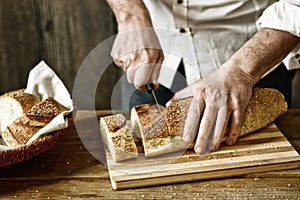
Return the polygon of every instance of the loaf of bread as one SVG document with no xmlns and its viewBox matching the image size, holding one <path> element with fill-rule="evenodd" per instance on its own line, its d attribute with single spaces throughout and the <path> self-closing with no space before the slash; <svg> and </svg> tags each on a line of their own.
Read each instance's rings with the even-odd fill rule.
<svg viewBox="0 0 300 200">
<path fill-rule="evenodd" d="M 0 136 L 1 136 L 3 132 L 9 124 L 13 122 L 15 119 L 19 117 L 30 109 L 36 104 L 40 102 L 39 101 L 36 96 L 35 96 L 31 94 L 25 93 L 21 90 L 16 90 L 18 91 L 14 91 L 6 93 L 0 97 Z"/>
<path fill-rule="evenodd" d="M 64 111 L 69 110 L 51 97 L 49 97 L 43 101 L 36 104 L 26 112 L 16 119 L 6 127 L 2 134 L 2 138 L 7 145 L 11 147 L 15 147 L 26 144 L 33 135 L 38 132 L 41 128 L 45 127 L 48 123 L 58 115 Z"/>
<path fill-rule="evenodd" d="M 279 92 L 278 90 L 269 88 L 254 88 L 250 101 L 245 112 L 244 119 L 239 136 L 242 136 L 260 129 L 266 127 L 275 121 L 278 117 L 282 115 L 287 111 L 288 107 L 287 103 L 285 100 L 284 95 Z M 223 141 L 227 140 L 225 137 Z"/>
<path fill-rule="evenodd" d="M 189 146 L 182 139 L 181 135 L 175 133 L 180 126 L 181 121 L 174 117 L 174 123 L 168 123 L 172 119 L 168 119 L 167 116 L 170 116 L 170 111 L 162 106 L 161 106 L 160 110 L 164 113 L 162 115 L 156 107 L 158 105 L 145 104 L 139 105 L 131 109 L 131 124 L 134 132 L 137 136 L 141 138 L 144 149 L 144 153 L 146 157 L 154 156 L 171 152 L 178 150 L 187 148 Z M 177 124 L 173 127 L 169 127 L 173 124 Z"/>
<path fill-rule="evenodd" d="M 146 157 L 159 155 L 187 148 L 187 144 L 183 142 L 182 138 L 184 126 L 189 108 L 192 100 L 192 97 L 178 101 L 165 109 L 162 106 L 161 110 L 164 111 L 163 115 L 159 114 L 155 106 L 148 104 L 141 105 L 134 107 L 131 111 L 131 121 L 134 131 L 141 137 L 144 147 L 144 151 Z M 245 116 L 239 137 L 268 126 L 279 116 L 287 111 L 287 104 L 284 99 L 284 96 L 278 91 L 274 89 L 264 88 L 254 88 L 251 99 L 245 112 Z M 225 135 L 222 141 L 225 141 L 227 136 Z"/>
<path fill-rule="evenodd" d="M 138 152 L 137 147 L 134 141 L 133 133 L 131 129 L 126 123 L 126 117 L 122 114 L 118 114 L 109 116 L 101 117 L 100 120 L 100 132 L 102 136 L 104 142 L 112 157 L 112 159 L 116 162 L 118 162 L 138 157 Z"/>
</svg>

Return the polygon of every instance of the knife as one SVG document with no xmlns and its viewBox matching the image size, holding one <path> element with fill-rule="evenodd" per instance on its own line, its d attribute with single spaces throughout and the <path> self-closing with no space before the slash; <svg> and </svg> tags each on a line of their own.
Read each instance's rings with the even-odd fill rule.
<svg viewBox="0 0 300 200">
<path fill-rule="evenodd" d="M 154 92 L 154 85 L 153 83 L 149 83 L 146 85 L 147 91 L 151 96 L 153 102 L 154 102 L 157 109 L 159 113 L 160 116 L 161 114 L 163 121 L 164 119 L 164 122 L 166 126 L 168 134 L 170 135 L 169 126 L 168 128 L 167 120 L 165 115 L 161 109 L 156 97 L 155 93 Z"/>
<path fill-rule="evenodd" d="M 154 84 L 152 83 L 148 83 L 146 86 L 148 94 L 150 94 L 153 102 L 154 102 L 159 113 L 160 114 L 162 115 L 162 112 L 159 104 L 157 100 L 156 96 L 154 92 Z"/>
</svg>

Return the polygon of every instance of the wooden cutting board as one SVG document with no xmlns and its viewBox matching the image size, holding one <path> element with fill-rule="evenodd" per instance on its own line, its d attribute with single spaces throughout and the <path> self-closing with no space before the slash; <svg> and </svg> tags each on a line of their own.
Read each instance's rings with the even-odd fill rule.
<svg viewBox="0 0 300 200">
<path fill-rule="evenodd" d="M 292 146 L 275 124 L 272 124 L 271 126 L 251 134 L 238 139 L 238 142 L 233 146 L 227 146 L 222 144 L 219 150 L 203 156 L 196 155 L 191 148 L 183 152 L 178 152 L 157 157 L 149 158 L 145 158 L 141 153 L 137 159 L 117 163 L 112 160 L 110 153 L 106 150 L 107 163 L 109 171 L 111 183 L 113 189 L 121 189 L 173 183 L 208 179 L 229 177 L 248 174 L 251 173 L 300 168 L 300 155 Z"/>
</svg>

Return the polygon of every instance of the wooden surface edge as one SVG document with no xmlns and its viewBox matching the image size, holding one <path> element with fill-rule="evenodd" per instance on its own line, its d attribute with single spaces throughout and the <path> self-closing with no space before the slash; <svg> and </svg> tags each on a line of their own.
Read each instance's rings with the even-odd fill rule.
<svg viewBox="0 0 300 200">
<path fill-rule="evenodd" d="M 260 165 L 252 165 L 246 166 L 244 165 L 239 167 L 235 166 L 232 168 L 221 169 L 208 171 L 196 171 L 184 173 L 179 173 L 177 169 L 177 174 L 167 174 L 160 176 L 142 176 L 138 178 L 130 179 L 125 179 L 121 180 L 117 177 L 113 175 L 113 171 L 111 171 L 110 166 L 108 166 L 112 188 L 115 190 L 124 189 L 145 187 L 149 186 L 179 183 L 185 182 L 196 181 L 201 181 L 211 179 L 232 177 L 250 174 L 251 173 L 257 173 L 274 171 L 278 171 L 292 169 L 300 168 L 300 157 L 298 152 L 291 146 L 295 155 L 288 161 L 279 160 L 274 163 L 267 163 Z M 291 145 L 285 135 L 281 133 L 281 137 Z M 279 131 L 278 127 L 274 123 L 274 125 Z"/>
<path fill-rule="evenodd" d="M 249 174 L 249 170 L 255 169 L 255 173 L 270 172 L 276 170 L 276 171 L 289 170 L 300 168 L 300 157 L 299 160 L 292 162 L 287 163 L 271 164 L 260 166 L 243 167 L 239 168 L 222 170 L 214 171 L 207 173 L 208 172 L 203 172 L 186 174 L 176 175 L 165 177 L 160 177 L 140 179 L 138 181 L 134 180 L 130 181 L 123 181 L 117 182 L 112 179 L 114 178 L 110 178 L 112 187 L 114 190 L 118 190 L 136 188 L 152 186 L 157 185 L 157 181 L 159 181 L 161 185 L 178 183 L 198 181 L 202 181 L 210 179 L 226 178 L 231 177 L 236 177 L 245 175 Z M 186 178 L 183 182 L 182 178 Z M 224 177 L 224 173 L 226 174 Z M 152 181 L 155 180 L 155 182 Z M 181 178 L 176 178 L 179 177 Z"/>
</svg>

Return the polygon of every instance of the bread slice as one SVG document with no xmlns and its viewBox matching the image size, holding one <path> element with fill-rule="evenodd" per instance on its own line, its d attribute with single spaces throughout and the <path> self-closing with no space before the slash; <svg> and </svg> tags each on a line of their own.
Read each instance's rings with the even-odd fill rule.
<svg viewBox="0 0 300 200">
<path fill-rule="evenodd" d="M 181 117 L 180 119 L 181 113 L 175 112 L 173 106 L 171 110 L 169 108 L 167 109 L 161 106 L 160 110 L 164 113 L 160 113 L 156 107 L 157 105 L 148 104 L 144 104 L 135 107 L 131 109 L 131 123 L 134 132 L 137 136 L 141 138 L 143 145 L 144 149 L 144 153 L 146 157 L 155 156 L 162 154 L 173 152 L 177 150 L 188 148 L 188 144 L 183 141 L 181 136 L 179 130 L 183 129 L 180 124 Z M 172 115 L 173 117 L 172 119 L 168 118 Z M 172 109 L 173 113 L 170 112 Z M 187 101 L 182 101 L 183 103 Z"/>
<path fill-rule="evenodd" d="M 126 123 L 126 117 L 122 114 L 118 114 L 109 116 L 101 117 L 100 120 L 100 132 L 102 136 L 104 142 L 112 157 L 112 159 L 116 162 L 118 162 L 138 157 L 138 152 L 137 147 L 134 141 L 133 133 L 130 128 Z"/>
<path fill-rule="evenodd" d="M 192 99 L 191 97 L 179 101 L 162 110 L 164 110 L 164 114 L 159 116 L 158 114 L 150 110 L 154 108 L 153 105 L 147 104 L 136 106 L 131 111 L 131 122 L 133 126 L 133 130 L 139 135 L 141 136 L 144 147 L 144 151 L 146 157 L 159 155 L 187 148 L 187 144 L 183 142 L 182 138 L 184 126 Z M 287 111 L 287 104 L 284 99 L 284 97 L 278 90 L 267 88 L 255 88 L 247 108 L 245 112 L 245 116 L 239 137 L 263 128 L 271 124 L 279 116 L 283 114 Z M 227 136 L 226 136 L 221 140 L 225 141 Z M 189 145 L 190 147 L 194 145 Z"/>
<path fill-rule="evenodd" d="M 26 144 L 29 139 L 42 128 L 44 127 L 53 119 L 59 114 L 63 112 L 69 110 L 51 97 L 48 97 L 47 99 L 35 105 L 25 113 L 16 119 L 10 124 L 7 126 L 2 135 L 3 140 L 7 145 L 11 147 L 15 147 Z"/>
<path fill-rule="evenodd" d="M 26 112 L 36 104 L 40 102 L 39 101 L 36 96 L 35 96 L 31 94 L 25 93 L 21 90 L 16 90 L 18 91 L 14 91 L 6 93 L 0 97 L 0 135 L 1 137 L 2 133 L 10 123 L 12 123 L 15 119 L 19 117 L 24 113 Z"/>
</svg>

